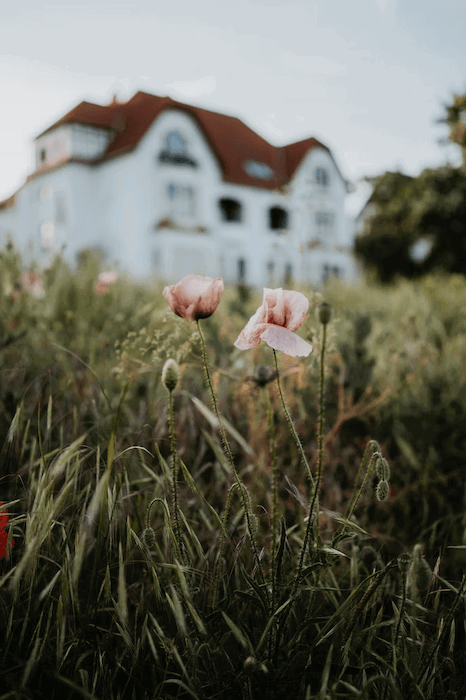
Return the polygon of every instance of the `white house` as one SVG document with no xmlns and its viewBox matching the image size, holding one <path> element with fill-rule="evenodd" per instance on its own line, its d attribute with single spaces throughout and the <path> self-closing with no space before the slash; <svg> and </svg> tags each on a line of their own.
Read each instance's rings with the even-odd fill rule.
<svg viewBox="0 0 466 700">
<path fill-rule="evenodd" d="M 358 274 L 352 254 L 353 232 L 346 224 L 344 202 L 348 187 L 329 149 L 314 138 L 275 148 L 238 119 L 139 91 L 126 103 L 113 102 L 105 106 L 83 102 L 35 138 L 35 169 L 15 195 L 0 203 L 0 246 L 10 236 L 31 262 L 64 247 L 64 257 L 72 264 L 82 249 L 101 249 L 109 262 L 141 278 L 156 272 L 168 281 L 175 281 L 190 272 L 223 277 L 226 283 L 245 282 L 254 286 L 285 286 L 294 280 L 319 286 L 331 273 L 350 281 Z"/>
</svg>

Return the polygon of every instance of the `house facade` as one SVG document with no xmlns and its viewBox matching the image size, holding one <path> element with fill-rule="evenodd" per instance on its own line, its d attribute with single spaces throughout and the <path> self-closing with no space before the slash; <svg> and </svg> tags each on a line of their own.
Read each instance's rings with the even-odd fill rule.
<svg viewBox="0 0 466 700">
<path fill-rule="evenodd" d="M 35 139 L 35 169 L 15 195 L 0 203 L 0 246 L 9 235 L 30 262 L 42 260 L 60 249 L 71 265 L 83 249 L 101 249 L 107 261 L 141 279 L 155 274 L 172 282 L 191 272 L 222 277 L 226 283 L 244 282 L 253 286 L 287 286 L 293 280 L 318 286 L 332 273 L 350 282 L 358 274 L 352 252 L 353 234 L 345 216 L 344 205 L 348 187 L 328 147 L 313 138 L 275 148 L 238 119 L 139 91 L 126 103 L 113 102 L 105 106 L 82 102 Z"/>
</svg>

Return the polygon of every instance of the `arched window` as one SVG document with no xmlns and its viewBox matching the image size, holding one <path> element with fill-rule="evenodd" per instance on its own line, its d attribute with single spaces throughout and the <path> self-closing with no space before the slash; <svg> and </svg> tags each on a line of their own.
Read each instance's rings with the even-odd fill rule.
<svg viewBox="0 0 466 700">
<path fill-rule="evenodd" d="M 276 206 L 269 209 L 269 225 L 272 230 L 279 230 L 288 228 L 288 215 L 287 211 L 280 207 Z"/>
<path fill-rule="evenodd" d="M 186 149 L 185 143 L 183 138 L 181 134 L 177 131 L 171 131 L 166 138 L 166 149 L 169 153 L 174 154 L 181 154 L 185 153 Z"/>
<path fill-rule="evenodd" d="M 224 198 L 219 200 L 219 204 L 221 212 L 221 216 L 223 221 L 233 221 L 237 222 L 241 221 L 242 217 L 242 209 L 241 204 L 237 201 L 232 199 Z"/>
<path fill-rule="evenodd" d="M 159 153 L 158 160 L 162 163 L 181 165 L 185 165 L 193 167 L 197 167 L 197 163 L 188 153 L 186 143 L 182 135 L 177 131 L 170 131 L 166 137 L 165 142 L 165 148 Z"/>
<path fill-rule="evenodd" d="M 323 186 L 327 186 L 329 183 L 329 178 L 327 170 L 319 166 L 316 170 L 316 183 Z"/>
</svg>

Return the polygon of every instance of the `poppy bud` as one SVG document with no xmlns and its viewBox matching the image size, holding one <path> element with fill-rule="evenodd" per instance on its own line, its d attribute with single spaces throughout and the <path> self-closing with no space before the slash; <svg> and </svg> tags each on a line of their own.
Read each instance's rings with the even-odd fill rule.
<svg viewBox="0 0 466 700">
<path fill-rule="evenodd" d="M 264 365 L 259 365 L 255 367 L 252 379 L 257 386 L 261 387 L 265 386 L 276 378 L 276 373 L 273 369 L 268 366 Z"/>
<path fill-rule="evenodd" d="M 176 362 L 172 359 L 168 359 L 165 363 L 162 372 L 162 381 L 168 392 L 172 392 L 176 387 L 178 383 L 179 377 L 179 368 Z"/>
<path fill-rule="evenodd" d="M 376 490 L 376 496 L 379 501 L 383 501 L 387 499 L 389 494 L 389 485 L 387 481 L 383 480 L 381 480 L 378 484 Z"/>
<path fill-rule="evenodd" d="M 381 480 L 389 481 L 390 477 L 390 468 L 388 463 L 386 459 L 381 455 L 377 459 L 375 467 L 377 476 Z"/>
<path fill-rule="evenodd" d="M 327 325 L 331 319 L 332 311 L 332 305 L 324 301 L 317 306 L 316 312 L 317 319 L 318 319 L 322 325 Z"/>
</svg>

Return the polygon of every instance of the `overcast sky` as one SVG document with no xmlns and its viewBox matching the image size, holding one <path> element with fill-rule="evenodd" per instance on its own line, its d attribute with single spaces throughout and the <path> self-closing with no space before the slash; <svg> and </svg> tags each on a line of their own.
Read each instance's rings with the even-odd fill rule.
<svg viewBox="0 0 466 700">
<path fill-rule="evenodd" d="M 282 145 L 314 135 L 330 147 L 345 177 L 357 185 L 360 178 L 398 168 L 412 175 L 450 160 L 453 165 L 461 162 L 453 146 L 445 147 L 436 142 L 447 134 L 445 127 L 434 124 L 455 92 L 466 92 L 466 0 L 278 0 L 155 0 L 113 4 L 66 2 L 48 5 L 38 0 L 25 0 L 1 8 L 0 22 L 0 200 L 12 194 L 33 169 L 32 144 L 34 137 L 84 99 L 106 105 L 115 95 L 124 102 L 140 89 L 238 117 L 274 145 Z M 368 193 L 367 185 L 348 198 L 348 213 L 357 212 Z"/>
</svg>

